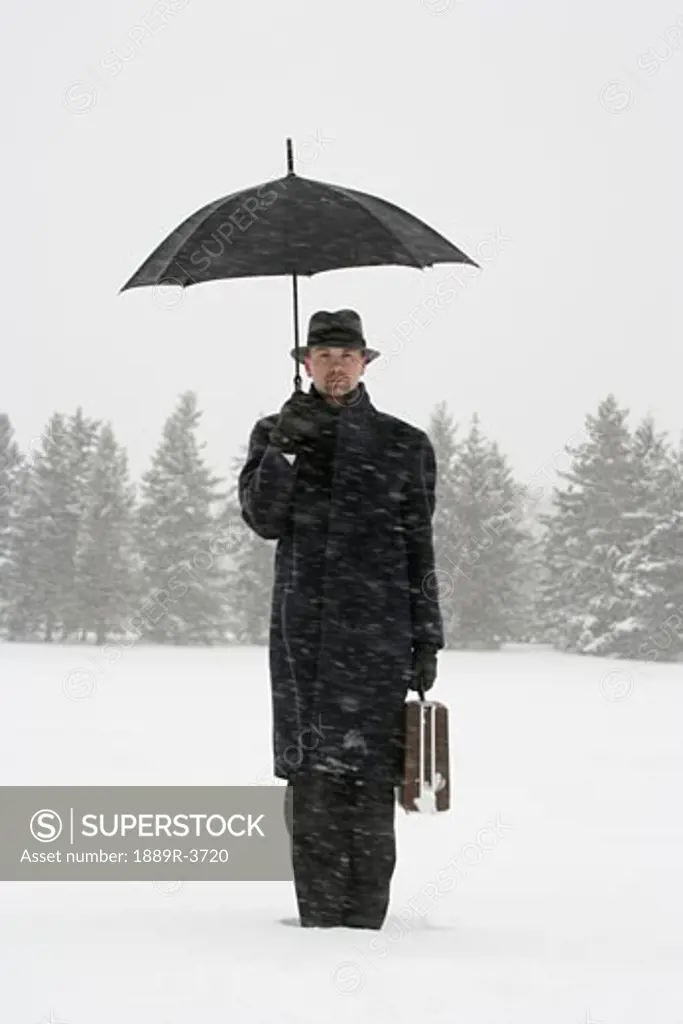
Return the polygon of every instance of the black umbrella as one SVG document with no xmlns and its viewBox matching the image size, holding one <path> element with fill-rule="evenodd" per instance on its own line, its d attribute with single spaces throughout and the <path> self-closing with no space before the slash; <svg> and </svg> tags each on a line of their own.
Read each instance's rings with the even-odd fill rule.
<svg viewBox="0 0 683 1024">
<path fill-rule="evenodd" d="M 463 263 L 479 267 L 471 258 L 419 219 L 386 200 L 345 187 L 301 177 L 294 172 L 291 138 L 287 140 L 287 175 L 223 197 L 202 208 L 185 220 L 155 249 L 120 290 L 167 284 L 185 287 L 209 281 L 232 278 L 291 275 L 293 284 L 293 306 L 296 359 L 295 389 L 300 389 L 299 356 L 298 278 L 336 269 L 385 265 L 398 265 L 423 269 L 438 263 Z"/>
</svg>

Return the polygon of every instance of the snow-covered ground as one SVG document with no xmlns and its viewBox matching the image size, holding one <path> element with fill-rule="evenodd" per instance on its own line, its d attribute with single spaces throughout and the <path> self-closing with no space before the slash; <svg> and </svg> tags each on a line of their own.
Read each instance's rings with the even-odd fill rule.
<svg viewBox="0 0 683 1024">
<path fill-rule="evenodd" d="M 637 665 L 514 648 L 497 654 L 443 652 L 434 697 L 450 705 L 454 788 L 453 810 L 446 815 L 408 817 L 397 809 L 399 856 L 385 932 L 299 930 L 279 923 L 297 912 L 291 883 L 186 883 L 167 892 L 151 883 L 0 883 L 0 1023 L 34 1024 L 51 1019 L 69 1024 L 206 1024 L 213 1022 L 325 1024 L 338 1020 L 480 1024 L 679 1024 L 683 1019 L 683 823 L 680 804 L 683 775 L 683 666 Z M 204 650 L 133 648 L 111 667 L 95 648 L 0 645 L 0 783 L 4 785 L 259 784 L 270 783 L 270 712 L 266 649 Z"/>
</svg>

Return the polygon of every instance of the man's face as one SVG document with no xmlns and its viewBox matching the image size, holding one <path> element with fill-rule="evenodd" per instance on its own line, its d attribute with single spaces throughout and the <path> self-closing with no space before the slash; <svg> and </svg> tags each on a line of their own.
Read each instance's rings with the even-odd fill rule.
<svg viewBox="0 0 683 1024">
<path fill-rule="evenodd" d="M 326 347 L 315 346 L 305 358 L 305 364 L 308 376 L 312 377 L 316 389 L 333 399 L 341 396 L 355 388 L 364 371 L 366 363 L 366 356 L 356 348 L 346 348 L 335 346 Z"/>
</svg>

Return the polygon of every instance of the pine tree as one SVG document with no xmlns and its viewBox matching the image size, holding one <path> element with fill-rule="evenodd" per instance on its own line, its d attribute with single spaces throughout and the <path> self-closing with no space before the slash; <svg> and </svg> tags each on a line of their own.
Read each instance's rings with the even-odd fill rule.
<svg viewBox="0 0 683 1024">
<path fill-rule="evenodd" d="M 629 641 L 632 583 L 628 569 L 628 558 L 643 530 L 644 517 L 637 485 L 637 461 L 633 456 L 633 442 L 626 423 L 628 410 L 620 409 L 612 394 L 599 404 L 597 415 L 586 417 L 585 441 L 568 451 L 573 460 L 569 470 L 557 474 L 566 485 L 554 489 L 552 513 L 542 518 L 547 530 L 545 539 L 546 577 L 542 598 L 543 617 L 557 647 L 582 653 L 619 655 L 629 650 Z"/>
<path fill-rule="evenodd" d="M 481 433 L 478 417 L 475 413 L 454 467 L 454 485 L 455 517 L 453 525 L 457 547 L 456 562 L 462 573 L 455 586 L 456 632 L 453 645 L 457 647 L 495 649 L 514 637 L 520 629 L 523 607 L 519 586 L 521 568 L 520 546 L 527 533 L 519 525 L 519 499 L 524 490 L 515 484 L 506 460 L 496 443 L 487 440 Z"/>
<path fill-rule="evenodd" d="M 80 632 L 81 639 L 85 638 L 84 624 L 88 617 L 90 595 L 84 590 L 78 577 L 77 571 L 88 508 L 97 497 L 91 489 L 90 480 L 101 422 L 84 417 L 82 407 L 78 407 L 75 414 L 68 420 L 67 429 L 70 446 L 70 478 L 72 495 L 69 522 L 71 526 L 70 539 L 70 561 L 74 567 L 72 600 L 64 612 L 64 637 Z"/>
<path fill-rule="evenodd" d="M 80 610 L 79 625 L 85 635 L 94 633 L 97 644 L 104 644 L 111 634 L 121 635 L 124 622 L 133 611 L 136 594 L 135 583 L 134 519 L 135 487 L 129 483 L 127 454 L 117 444 L 110 424 L 105 424 L 100 431 L 89 474 L 82 482 L 90 498 L 83 510 L 83 528 L 77 563 L 77 576 Z"/>
<path fill-rule="evenodd" d="M 7 554 L 10 513 L 14 499 L 21 458 L 18 445 L 14 439 L 14 431 L 7 415 L 0 412 L 0 566 L 2 566 Z"/>
<path fill-rule="evenodd" d="M 230 640 L 235 644 L 265 646 L 269 639 L 271 601 L 274 578 L 274 544 L 256 535 L 247 525 L 242 516 L 238 496 L 238 477 L 246 459 L 247 449 L 243 446 L 243 457 L 233 460 L 233 471 L 234 484 L 230 491 L 225 512 L 225 519 L 229 524 L 231 542 L 229 563 L 226 574 L 227 579 L 226 596 Z"/>
<path fill-rule="evenodd" d="M 18 490 L 21 456 L 9 418 L 6 414 L 0 414 L 0 631 L 4 634 L 6 627 L 6 610 L 11 600 L 11 593 L 8 587 L 9 579 L 10 536 L 18 503 Z"/>
<path fill-rule="evenodd" d="M 54 413 L 40 442 L 22 471 L 18 513 L 10 538 L 9 578 L 13 596 L 8 618 L 10 633 L 15 638 L 64 639 L 78 622 L 78 599 L 76 587 L 75 566 L 83 498 L 79 469 L 81 457 L 69 424 L 62 414 Z"/>
<path fill-rule="evenodd" d="M 644 478 L 649 484 L 647 507 L 649 512 L 648 527 L 640 543 L 636 545 L 629 566 L 634 578 L 632 645 L 630 656 L 653 661 L 673 661 L 683 657 L 683 436 L 677 450 L 664 449 L 663 437 L 654 437 L 644 460 L 650 470 Z"/>
<path fill-rule="evenodd" d="M 666 512 L 664 479 L 669 463 L 669 448 L 665 433 L 657 433 L 652 417 L 645 417 L 637 427 L 631 439 L 631 490 L 622 510 L 621 525 L 628 534 L 621 548 L 623 553 L 615 567 L 615 588 L 621 599 L 622 615 L 601 640 L 601 650 L 625 657 L 637 657 L 639 648 L 645 637 L 640 612 L 645 594 L 641 575 L 649 559 L 646 540 Z"/>
<path fill-rule="evenodd" d="M 457 562 L 459 554 L 457 504 L 455 469 L 459 448 L 456 425 L 447 410 L 445 402 L 441 402 L 436 408 L 431 417 L 428 431 L 435 453 L 437 468 L 437 478 L 435 490 L 435 510 L 433 521 L 435 564 L 437 572 L 440 609 L 442 616 L 445 644 L 447 648 L 454 646 L 457 629 L 457 610 L 453 594 L 463 576 Z"/>
<path fill-rule="evenodd" d="M 536 644 L 546 641 L 542 620 L 538 612 L 538 597 L 543 578 L 544 564 L 543 544 L 541 539 L 534 534 L 533 523 L 524 523 L 520 540 L 516 548 L 516 569 L 511 575 L 511 585 L 516 595 L 516 617 L 513 624 L 512 637 L 516 642 Z"/>
<path fill-rule="evenodd" d="M 7 638 L 11 641 L 36 641 L 44 638 L 45 620 L 45 604 L 42 586 L 42 547 L 44 540 L 43 520 L 37 515 L 35 489 L 35 472 L 31 462 L 24 460 L 20 466 L 16 483 L 16 503 L 10 518 L 7 559 L 4 575 L 4 589 L 6 598 L 5 627 Z"/>
<path fill-rule="evenodd" d="M 543 574 L 536 607 L 537 616 L 545 638 L 560 650 L 573 651 L 577 649 L 577 642 L 590 593 L 587 588 L 584 573 L 590 553 L 583 530 L 585 517 L 584 496 L 565 471 L 558 471 L 561 480 L 567 481 L 565 489 L 560 485 L 554 486 L 551 498 L 551 510 L 539 516 L 544 532 L 543 542 L 544 562 Z M 567 448 L 570 454 L 576 456 L 576 450 Z"/>
<path fill-rule="evenodd" d="M 212 475 L 205 465 L 202 452 L 206 444 L 197 442 L 196 431 L 201 417 L 194 392 L 188 391 L 181 396 L 176 409 L 165 424 L 162 440 L 152 460 L 152 466 L 143 476 L 139 514 L 139 545 L 147 600 L 132 621 L 133 629 L 149 642 L 182 644 L 211 643 L 222 640 L 224 635 L 224 579 L 213 550 L 216 534 L 215 506 L 225 496 L 216 489 L 222 481 Z"/>
</svg>

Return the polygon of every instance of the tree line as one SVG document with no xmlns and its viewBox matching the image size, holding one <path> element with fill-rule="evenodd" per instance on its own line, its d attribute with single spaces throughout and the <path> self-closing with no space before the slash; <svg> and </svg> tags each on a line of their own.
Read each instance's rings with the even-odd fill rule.
<svg viewBox="0 0 683 1024">
<path fill-rule="evenodd" d="M 437 574 L 423 585 L 439 595 L 448 649 L 494 650 L 509 642 L 548 643 L 560 650 L 588 655 L 671 661 L 683 657 L 683 437 L 676 445 L 647 417 L 631 430 L 627 413 L 610 394 L 585 421 L 578 440 L 565 446 L 567 464 L 549 486 L 516 481 L 500 445 L 485 435 L 476 414 L 464 428 L 455 423 L 444 401 L 434 409 L 427 431 L 435 447 L 438 469 L 434 523 Z M 126 451 L 117 441 L 111 424 L 87 418 L 80 407 L 72 416 L 55 413 L 28 452 L 20 452 L 9 417 L 0 413 L 0 640 L 18 642 L 110 642 L 128 638 L 150 644 L 267 644 L 275 545 L 254 535 L 242 520 L 237 497 L 237 477 L 246 457 L 246 445 L 233 463 L 231 482 L 212 474 L 196 434 L 201 417 L 194 391 L 182 394 L 167 421 L 149 468 L 137 484 L 131 481 Z"/>
</svg>

